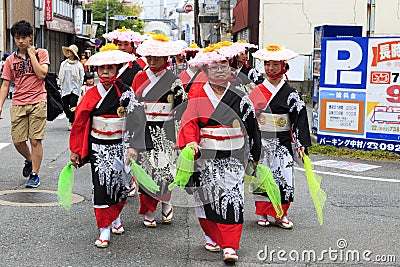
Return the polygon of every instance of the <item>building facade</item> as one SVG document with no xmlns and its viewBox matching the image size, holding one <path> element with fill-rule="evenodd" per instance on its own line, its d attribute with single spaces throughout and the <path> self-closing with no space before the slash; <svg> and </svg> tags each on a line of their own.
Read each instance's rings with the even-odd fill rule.
<svg viewBox="0 0 400 267">
<path fill-rule="evenodd" d="M 89 31 L 86 30 L 87 22 L 91 23 L 90 19 L 83 16 L 77 16 L 77 10 L 81 10 L 83 15 L 82 2 L 77 0 L 35 0 L 31 1 L 21 0 L 0 0 L 0 18 L 4 25 L 0 31 L 1 37 L 0 46 L 1 54 L 13 52 L 16 48 L 10 33 L 10 28 L 16 22 L 23 19 L 29 21 L 34 28 L 34 32 L 33 45 L 37 48 L 44 48 L 48 50 L 51 64 L 50 71 L 57 72 L 61 63 L 64 59 L 61 48 L 63 46 L 68 46 L 72 44 L 76 44 L 82 53 L 89 46 L 94 45 L 89 43 L 92 25 L 89 25 Z"/>
<path fill-rule="evenodd" d="M 363 36 L 381 36 L 400 35 L 400 18 L 398 14 L 400 3 L 398 0 L 260 0 L 259 11 L 259 42 L 260 46 L 265 46 L 270 43 L 278 43 L 287 46 L 301 54 L 311 54 L 313 47 L 313 39 L 314 27 L 322 25 L 346 25 L 363 26 Z"/>
</svg>

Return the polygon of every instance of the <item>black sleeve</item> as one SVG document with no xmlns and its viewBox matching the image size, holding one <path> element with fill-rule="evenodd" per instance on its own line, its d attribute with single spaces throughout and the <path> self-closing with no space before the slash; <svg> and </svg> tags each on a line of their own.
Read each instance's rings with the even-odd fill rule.
<svg viewBox="0 0 400 267">
<path fill-rule="evenodd" d="M 146 150 L 145 140 L 146 132 L 146 117 L 143 106 L 137 101 L 132 90 L 128 90 L 130 91 L 125 92 L 121 99 L 121 103 L 123 103 L 126 111 L 126 129 L 125 127 L 126 140 L 129 144 L 129 147 L 142 151 Z"/>
<path fill-rule="evenodd" d="M 145 114 L 143 106 L 139 106 L 137 107 L 136 107 L 134 112 L 131 112 L 127 114 L 127 118 L 126 129 L 129 130 L 130 135 L 129 140 L 129 147 L 142 151 L 146 150 L 145 140 L 146 120 Z"/>
<path fill-rule="evenodd" d="M 252 104 L 247 96 L 245 96 L 244 99 L 247 100 L 243 110 L 245 121 L 244 120 L 249 140 L 251 158 L 255 161 L 259 161 L 261 153 L 261 133 L 259 129 L 258 122 L 256 118 L 254 108 Z M 246 115 L 247 113 L 247 117 L 245 117 Z"/>
</svg>

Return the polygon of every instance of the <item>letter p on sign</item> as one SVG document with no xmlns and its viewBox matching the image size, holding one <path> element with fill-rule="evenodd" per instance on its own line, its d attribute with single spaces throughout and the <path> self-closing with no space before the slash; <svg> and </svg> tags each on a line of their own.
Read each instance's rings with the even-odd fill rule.
<svg viewBox="0 0 400 267">
<path fill-rule="evenodd" d="M 362 71 L 354 71 L 361 64 L 363 57 L 363 53 L 362 49 L 358 43 L 350 40 L 334 40 L 326 42 L 326 59 L 325 80 L 325 84 L 329 84 L 333 85 L 340 84 L 362 84 Z"/>
</svg>

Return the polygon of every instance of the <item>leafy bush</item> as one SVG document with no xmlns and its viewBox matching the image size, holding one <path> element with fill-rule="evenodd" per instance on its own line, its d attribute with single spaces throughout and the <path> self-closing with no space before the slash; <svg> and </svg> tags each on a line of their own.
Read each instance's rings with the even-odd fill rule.
<svg viewBox="0 0 400 267">
<path fill-rule="evenodd" d="M 352 149 L 344 147 L 336 147 L 331 145 L 327 145 L 313 144 L 308 150 L 310 154 L 319 154 L 337 157 L 348 158 L 364 159 L 369 160 L 383 160 L 400 162 L 400 155 L 395 153 L 381 150 L 375 150 L 371 151 Z"/>
</svg>

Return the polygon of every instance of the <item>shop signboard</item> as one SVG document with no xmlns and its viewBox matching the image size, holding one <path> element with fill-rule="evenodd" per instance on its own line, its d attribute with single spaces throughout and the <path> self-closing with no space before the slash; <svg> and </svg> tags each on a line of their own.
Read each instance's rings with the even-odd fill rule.
<svg viewBox="0 0 400 267">
<path fill-rule="evenodd" d="M 368 150 L 383 150 L 400 153 L 400 37 L 362 37 L 340 38 L 322 38 L 319 95 L 319 111 L 318 142 L 322 144 Z"/>
</svg>

